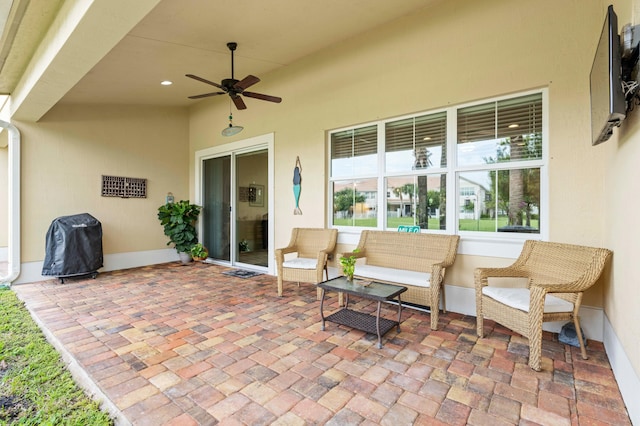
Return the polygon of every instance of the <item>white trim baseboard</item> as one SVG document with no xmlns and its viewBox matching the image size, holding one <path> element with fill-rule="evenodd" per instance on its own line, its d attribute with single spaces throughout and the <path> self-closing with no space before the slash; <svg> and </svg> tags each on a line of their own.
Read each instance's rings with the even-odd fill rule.
<svg viewBox="0 0 640 426">
<path fill-rule="evenodd" d="M 170 248 L 165 249 L 124 253 L 109 254 L 104 256 L 104 266 L 98 272 L 126 269 L 180 260 L 176 251 L 177 250 Z M 42 271 L 43 261 L 27 262 L 21 264 L 21 272 L 17 279 L 12 284 L 19 284 L 36 282 L 48 280 L 52 278 L 51 276 L 42 276 Z"/>
<path fill-rule="evenodd" d="M 605 314 L 604 319 L 604 347 L 615 377 L 632 424 L 636 425 L 640 425 L 640 406 L 638 403 L 638 395 L 640 395 L 640 377 L 633 367 L 611 324 Z"/>
</svg>

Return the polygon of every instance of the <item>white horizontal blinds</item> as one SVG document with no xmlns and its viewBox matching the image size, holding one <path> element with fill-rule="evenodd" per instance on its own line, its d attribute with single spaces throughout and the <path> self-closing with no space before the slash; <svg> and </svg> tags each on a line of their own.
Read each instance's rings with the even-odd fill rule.
<svg viewBox="0 0 640 426">
<path fill-rule="evenodd" d="M 443 146 L 446 142 L 446 112 L 423 116 L 396 121 L 387 123 L 385 130 L 385 148 L 386 152 L 412 150 L 416 148 L 438 146 Z"/>
<path fill-rule="evenodd" d="M 332 159 L 365 156 L 377 153 L 377 125 L 345 131 L 332 134 Z"/>
<path fill-rule="evenodd" d="M 542 152 L 541 148 L 542 138 L 542 95 L 539 93 L 535 94 L 498 102 L 497 113 L 497 137 L 507 139 L 510 146 L 510 156 L 511 160 L 531 159 L 538 159 L 542 158 Z"/>
<path fill-rule="evenodd" d="M 331 177 L 342 177 L 376 173 L 377 167 L 377 126 L 374 125 L 331 134 Z"/>
<path fill-rule="evenodd" d="M 490 103 L 464 108 L 458 110 L 457 122 L 458 144 L 471 142 L 482 141 L 490 139 L 495 139 L 496 115 L 496 103 Z"/>
<path fill-rule="evenodd" d="M 421 160 L 426 162 L 426 167 L 444 167 L 447 165 L 446 160 L 446 151 L 447 132 L 446 112 L 417 117 L 415 120 L 415 144 L 417 156 L 427 156 Z M 416 165 L 419 165 L 421 161 L 419 157 Z"/>
<path fill-rule="evenodd" d="M 409 157 L 415 157 L 410 163 L 413 169 L 418 169 L 436 166 L 446 166 L 446 112 L 421 116 L 385 123 L 385 153 L 404 152 Z M 387 156 L 388 161 L 398 157 Z M 393 167 L 388 167 L 387 171 L 394 171 Z M 434 154 L 438 157 L 433 158 Z"/>
<path fill-rule="evenodd" d="M 366 127 L 357 129 L 354 130 L 353 153 L 353 157 L 361 157 L 375 155 L 377 154 L 377 125 L 376 125 Z"/>
<path fill-rule="evenodd" d="M 344 158 L 348 158 L 353 156 L 353 130 L 349 130 L 347 131 L 339 132 L 331 134 L 331 158 L 334 159 Z"/>
<path fill-rule="evenodd" d="M 472 151 L 461 149 L 463 145 L 472 143 L 477 146 L 473 151 L 482 155 L 482 162 L 489 163 L 542 158 L 541 146 L 542 136 L 542 97 L 540 93 L 458 109 L 457 125 L 459 154 L 463 156 Z M 466 159 L 461 159 L 460 164 L 477 163 L 480 157 L 473 159 L 468 155 Z"/>
<path fill-rule="evenodd" d="M 414 117 L 393 122 L 386 123 L 385 132 L 385 151 L 388 152 L 404 151 L 413 150 L 414 134 Z"/>
<path fill-rule="evenodd" d="M 415 133 L 416 147 L 427 147 L 442 146 L 443 150 L 446 148 L 446 112 L 442 112 L 440 113 L 423 116 L 415 118 Z"/>
</svg>

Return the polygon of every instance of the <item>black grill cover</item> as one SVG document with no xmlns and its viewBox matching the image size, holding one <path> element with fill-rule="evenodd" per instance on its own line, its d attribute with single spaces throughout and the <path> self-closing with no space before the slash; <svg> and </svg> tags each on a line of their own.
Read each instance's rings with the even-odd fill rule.
<svg viewBox="0 0 640 426">
<path fill-rule="evenodd" d="M 93 273 L 103 266 L 102 237 L 101 223 L 88 213 L 64 216 L 54 219 L 47 232 L 46 239 L 46 252 L 42 271 L 42 275 L 51 275 L 59 277 L 88 274 Z"/>
</svg>

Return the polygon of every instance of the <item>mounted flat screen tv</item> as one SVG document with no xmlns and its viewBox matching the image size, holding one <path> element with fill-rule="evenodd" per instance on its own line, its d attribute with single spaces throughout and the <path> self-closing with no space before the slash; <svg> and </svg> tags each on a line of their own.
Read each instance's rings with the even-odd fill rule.
<svg viewBox="0 0 640 426">
<path fill-rule="evenodd" d="M 622 59 L 621 48 L 618 30 L 617 16 L 610 4 L 607 11 L 604 24 L 597 48 L 590 75 L 591 113 L 592 135 L 592 144 L 595 145 L 607 141 L 613 133 L 613 128 L 619 126 L 626 117 L 626 103 L 622 85 Z"/>
</svg>

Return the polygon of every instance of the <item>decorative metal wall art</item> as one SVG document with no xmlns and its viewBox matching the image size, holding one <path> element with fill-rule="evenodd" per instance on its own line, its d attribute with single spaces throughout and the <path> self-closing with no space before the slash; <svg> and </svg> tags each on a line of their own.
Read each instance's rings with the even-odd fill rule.
<svg viewBox="0 0 640 426">
<path fill-rule="evenodd" d="M 147 179 L 139 178 L 108 176 L 102 175 L 102 191 L 101 195 L 104 197 L 138 198 L 146 198 L 147 194 Z"/>
</svg>

